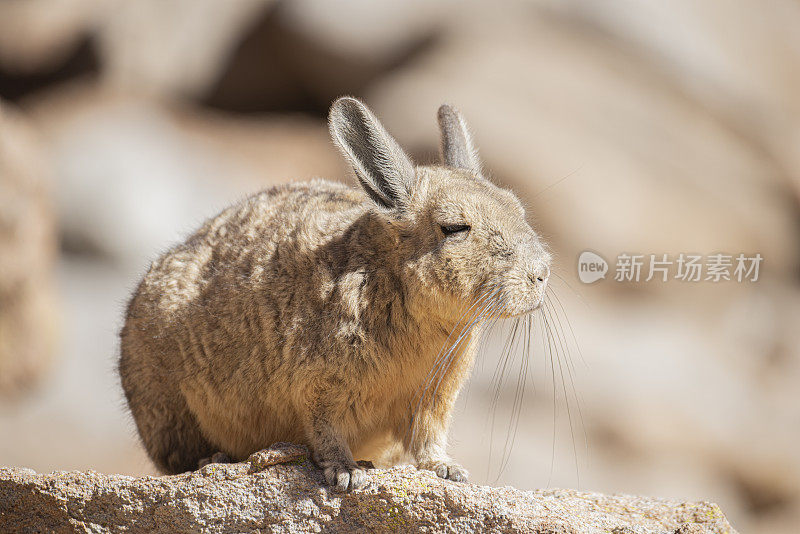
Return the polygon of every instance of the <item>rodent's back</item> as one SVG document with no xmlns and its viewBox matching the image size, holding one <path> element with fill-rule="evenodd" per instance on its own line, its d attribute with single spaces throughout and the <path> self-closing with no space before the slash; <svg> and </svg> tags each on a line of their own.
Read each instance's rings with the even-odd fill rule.
<svg viewBox="0 0 800 534">
<path fill-rule="evenodd" d="M 341 184 L 317 180 L 309 183 L 288 184 L 274 187 L 251 196 L 227 209 L 208 221 L 184 242 L 172 248 L 154 262 L 143 279 L 134 301 L 156 306 L 167 316 L 183 311 L 197 301 L 212 282 L 221 278 L 239 279 L 258 274 L 258 269 L 284 245 L 296 247 L 300 253 L 304 247 L 317 247 L 346 227 L 363 212 L 364 194 Z"/>
</svg>

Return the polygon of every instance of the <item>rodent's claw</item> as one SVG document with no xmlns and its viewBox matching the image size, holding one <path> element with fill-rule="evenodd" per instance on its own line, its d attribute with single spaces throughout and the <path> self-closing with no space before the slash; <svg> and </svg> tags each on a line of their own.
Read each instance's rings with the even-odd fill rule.
<svg viewBox="0 0 800 534">
<path fill-rule="evenodd" d="M 333 465 L 325 468 L 324 471 L 325 478 L 328 484 L 334 487 L 337 492 L 348 492 L 352 490 L 361 488 L 367 482 L 366 471 L 354 465 Z"/>
<path fill-rule="evenodd" d="M 467 482 L 469 475 L 468 471 L 461 466 L 457 464 L 450 464 L 446 467 L 448 468 L 447 479 L 457 482 Z"/>
<path fill-rule="evenodd" d="M 449 461 L 435 461 L 421 464 L 419 468 L 433 471 L 438 477 L 457 482 L 465 482 L 468 480 L 469 474 L 467 470 L 455 462 Z"/>
</svg>

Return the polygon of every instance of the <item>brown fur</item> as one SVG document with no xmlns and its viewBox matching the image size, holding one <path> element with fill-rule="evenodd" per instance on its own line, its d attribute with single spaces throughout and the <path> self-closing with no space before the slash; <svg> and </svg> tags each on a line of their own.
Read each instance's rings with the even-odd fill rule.
<svg viewBox="0 0 800 534">
<path fill-rule="evenodd" d="M 551 258 L 529 226 L 518 198 L 480 177 L 480 165 L 462 117 L 446 105 L 439 112 L 445 160 L 455 167 L 415 167 L 370 111 L 356 99 L 340 98 L 331 109 L 331 134 L 353 165 L 363 191 L 324 181 L 286 185 L 261 192 L 215 216 L 185 242 L 155 261 L 131 299 L 121 337 L 120 372 L 123 386 L 146 449 L 159 468 L 169 474 L 195 469 L 201 459 L 220 451 L 238 460 L 279 440 L 307 443 L 330 483 L 342 489 L 360 486 L 366 478 L 353 459 L 382 459 L 392 447 L 402 450 L 418 465 L 455 480 L 464 480 L 467 473 L 446 455 L 446 434 L 453 402 L 472 365 L 479 328 L 469 330 L 448 367 L 440 366 L 438 387 L 424 385 L 452 330 L 458 332 L 471 316 L 470 306 L 491 288 L 496 288 L 494 315 L 512 316 L 528 313 L 541 303 Z M 441 226 L 468 224 L 472 229 L 446 235 Z"/>
</svg>

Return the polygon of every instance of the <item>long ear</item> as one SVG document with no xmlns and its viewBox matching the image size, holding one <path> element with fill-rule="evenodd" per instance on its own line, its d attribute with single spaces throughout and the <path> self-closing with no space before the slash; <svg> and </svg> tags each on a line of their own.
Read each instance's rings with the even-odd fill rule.
<svg viewBox="0 0 800 534">
<path fill-rule="evenodd" d="M 467 170 L 477 175 L 481 175 L 481 162 L 471 136 L 468 126 L 459 111 L 446 103 L 439 108 L 437 116 L 440 129 L 441 141 L 441 154 L 443 162 L 447 166 Z"/>
<path fill-rule="evenodd" d="M 335 101 L 331 108 L 329 116 L 329 128 L 334 141 L 352 165 L 362 187 L 376 203 L 385 208 L 403 210 L 409 205 L 415 178 L 414 166 L 409 158 L 393 138 L 389 135 L 375 116 L 363 103 L 353 97 L 341 97 Z"/>
</svg>

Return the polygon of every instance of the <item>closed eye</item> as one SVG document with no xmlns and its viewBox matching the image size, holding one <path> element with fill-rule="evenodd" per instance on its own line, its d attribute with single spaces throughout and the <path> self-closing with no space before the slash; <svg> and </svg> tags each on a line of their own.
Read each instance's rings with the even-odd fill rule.
<svg viewBox="0 0 800 534">
<path fill-rule="evenodd" d="M 462 224 L 456 225 L 442 225 L 441 228 L 442 232 L 446 235 L 451 235 L 463 232 L 467 232 L 471 229 L 470 225 Z"/>
</svg>

